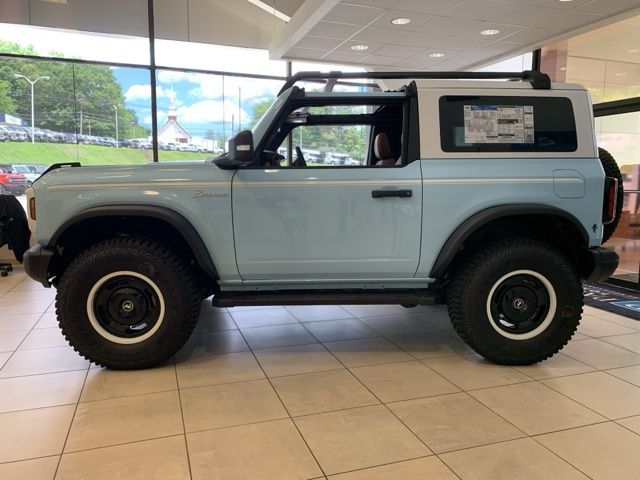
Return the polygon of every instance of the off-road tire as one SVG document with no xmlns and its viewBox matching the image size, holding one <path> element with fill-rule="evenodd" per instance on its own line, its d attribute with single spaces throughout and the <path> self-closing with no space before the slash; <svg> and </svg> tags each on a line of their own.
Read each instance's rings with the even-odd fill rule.
<svg viewBox="0 0 640 480">
<path fill-rule="evenodd" d="M 110 239 L 94 245 L 77 256 L 67 268 L 59 282 L 56 300 L 56 312 L 61 330 L 70 345 L 82 356 L 97 365 L 113 369 L 139 369 L 153 367 L 172 357 L 183 345 L 191 334 L 199 317 L 202 289 L 185 261 L 161 243 L 144 238 L 129 237 Z M 146 279 L 154 286 L 148 290 L 159 294 L 164 313 L 157 322 L 157 330 L 148 332 L 151 336 L 131 344 L 118 343 L 122 339 L 111 341 L 103 335 L 109 335 L 102 327 L 96 328 L 96 313 L 90 313 L 89 298 L 95 298 L 94 288 L 115 272 L 128 272 Z"/>
<path fill-rule="evenodd" d="M 467 257 L 452 274 L 447 293 L 449 314 L 454 328 L 463 340 L 474 350 L 485 358 L 498 364 L 511 365 L 529 365 L 547 359 L 563 348 L 571 338 L 578 326 L 582 314 L 583 300 L 582 286 L 575 269 L 566 257 L 551 246 L 539 241 L 525 238 L 512 238 L 485 245 Z M 552 316 L 550 307 L 543 323 L 550 322 L 537 334 L 532 330 L 530 339 L 523 335 L 516 335 L 519 339 L 507 338 L 496 321 L 489 318 L 492 294 L 502 279 L 521 271 L 530 272 L 547 280 L 552 288 L 552 296 L 547 288 L 548 297 L 555 296 L 556 306 Z"/>
<path fill-rule="evenodd" d="M 598 147 L 599 157 L 606 176 L 613 177 L 618 179 L 618 188 L 616 196 L 617 203 L 614 221 L 608 225 L 604 225 L 602 243 L 605 243 L 612 236 L 618 225 L 621 215 L 624 199 L 623 179 L 617 163 L 612 155 L 606 150 Z"/>
</svg>

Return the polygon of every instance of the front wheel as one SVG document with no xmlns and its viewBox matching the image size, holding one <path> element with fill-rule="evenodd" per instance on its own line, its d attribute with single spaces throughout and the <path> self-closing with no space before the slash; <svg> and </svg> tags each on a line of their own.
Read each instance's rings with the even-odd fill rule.
<svg viewBox="0 0 640 480">
<path fill-rule="evenodd" d="M 469 257 L 453 274 L 447 294 L 449 314 L 454 327 L 463 340 L 480 355 L 498 364 L 525 365 L 536 363 L 552 356 L 565 346 L 575 332 L 581 317 L 583 302 L 582 287 L 578 276 L 567 258 L 551 246 L 534 240 L 524 239 L 508 239 L 482 247 Z"/>
<path fill-rule="evenodd" d="M 98 365 L 114 369 L 135 369 L 152 367 L 168 359 L 178 351 L 189 337 L 199 316 L 201 301 L 201 290 L 185 261 L 163 245 L 146 239 L 130 237 L 111 239 L 95 245 L 80 254 L 69 266 L 60 279 L 56 301 L 56 310 L 61 331 L 74 349 L 87 359 Z"/>
</svg>

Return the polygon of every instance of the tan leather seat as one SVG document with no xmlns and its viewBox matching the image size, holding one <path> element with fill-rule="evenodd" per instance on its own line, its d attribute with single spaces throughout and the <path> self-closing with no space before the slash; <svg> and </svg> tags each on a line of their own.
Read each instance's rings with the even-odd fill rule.
<svg viewBox="0 0 640 480">
<path fill-rule="evenodd" d="M 374 155 L 378 160 L 375 165 L 378 166 L 391 166 L 400 165 L 400 159 L 397 160 L 393 158 L 393 155 L 390 143 L 388 137 L 385 133 L 379 133 L 374 140 Z"/>
</svg>

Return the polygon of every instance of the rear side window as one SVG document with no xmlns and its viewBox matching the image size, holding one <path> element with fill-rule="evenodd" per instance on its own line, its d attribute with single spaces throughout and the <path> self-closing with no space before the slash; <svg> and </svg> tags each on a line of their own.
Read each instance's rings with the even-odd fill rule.
<svg viewBox="0 0 640 480">
<path fill-rule="evenodd" d="M 573 108 L 570 99 L 561 97 L 469 96 L 442 96 L 439 101 L 441 146 L 444 152 L 572 152 L 577 150 L 577 138 Z"/>
</svg>

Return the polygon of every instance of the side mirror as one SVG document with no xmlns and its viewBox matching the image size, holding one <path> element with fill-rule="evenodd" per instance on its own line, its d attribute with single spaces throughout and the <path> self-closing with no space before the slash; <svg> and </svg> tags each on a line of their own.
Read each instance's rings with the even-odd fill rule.
<svg viewBox="0 0 640 480">
<path fill-rule="evenodd" d="M 253 139 L 253 135 L 251 130 L 243 130 L 235 135 L 234 137 L 229 140 L 229 158 L 233 164 L 240 166 L 245 166 L 251 163 L 253 159 L 254 150 Z"/>
</svg>

